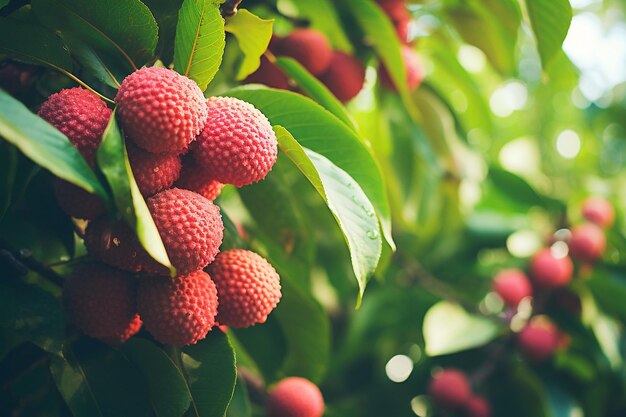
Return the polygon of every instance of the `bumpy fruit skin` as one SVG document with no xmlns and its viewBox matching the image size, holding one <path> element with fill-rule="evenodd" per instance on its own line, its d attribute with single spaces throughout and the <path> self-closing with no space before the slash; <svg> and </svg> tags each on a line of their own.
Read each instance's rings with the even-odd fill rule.
<svg viewBox="0 0 626 417">
<path fill-rule="evenodd" d="M 215 180 L 225 184 L 232 184 L 239 187 L 263 180 L 277 159 L 277 140 L 271 125 L 265 116 L 251 104 L 235 98 L 227 97 L 213 97 L 208 100 L 207 104 L 209 115 L 207 122 L 197 139 L 197 143 L 192 152 L 193 157 L 200 168 L 211 172 Z"/>
<path fill-rule="evenodd" d="M 289 79 L 282 70 L 273 63 L 268 60 L 265 56 L 261 56 L 261 60 L 259 68 L 253 73 L 248 76 L 245 80 L 246 83 L 254 83 L 263 84 L 269 87 L 279 89 L 287 90 L 290 88 Z"/>
<path fill-rule="evenodd" d="M 95 151 L 101 142 L 103 133 L 109 121 L 112 112 L 97 95 L 85 89 L 77 87 L 63 90 L 50 96 L 42 105 L 38 113 L 40 117 L 47 121 L 67 136 L 70 141 L 79 151 L 89 164 L 93 167 L 95 163 Z"/>
<path fill-rule="evenodd" d="M 608 228 L 614 223 L 615 213 L 613 207 L 609 201 L 603 198 L 597 197 L 590 197 L 583 203 L 582 212 L 584 217 L 589 221 L 603 228 Z"/>
<path fill-rule="evenodd" d="M 339 51 L 334 51 L 329 67 L 319 78 L 337 98 L 343 102 L 347 102 L 358 94 L 362 89 L 365 79 L 365 68 L 357 58 Z"/>
<path fill-rule="evenodd" d="M 193 159 L 187 159 L 183 165 L 180 177 L 176 183 L 176 187 L 189 190 L 197 193 L 212 201 L 218 197 L 224 185 L 213 178 L 209 172 L 198 167 L 198 166 Z"/>
<path fill-rule="evenodd" d="M 196 271 L 186 275 L 180 275 L 173 279 L 166 277 L 143 277 L 140 282 L 137 299 L 138 308 L 147 330 L 161 343 L 181 346 L 193 344 L 205 337 L 215 324 L 215 317 L 217 313 L 218 299 L 216 287 L 208 274 L 202 271 Z"/>
<path fill-rule="evenodd" d="M 175 267 L 178 275 L 185 275 L 203 268 L 215 259 L 223 239 L 223 224 L 219 208 L 203 196 L 188 190 L 173 188 L 157 194 L 147 200 L 147 205 L 158 230 L 170 260 Z M 154 261 L 150 272 L 161 275 L 167 275 L 169 271 Z"/>
<path fill-rule="evenodd" d="M 262 257 L 251 251 L 239 249 L 232 249 L 220 253 L 212 264 L 207 269 L 217 286 L 220 302 L 217 320 L 220 324 L 235 328 L 248 327 L 258 323 L 264 323 L 267 317 L 280 301 L 281 295 L 280 277 L 272 266 Z"/>
<path fill-rule="evenodd" d="M 592 223 L 586 223 L 575 226 L 571 230 L 572 234 L 568 244 L 570 251 L 572 257 L 590 263 L 595 261 L 601 258 L 606 248 L 606 238 L 602 229 L 598 226 Z"/>
<path fill-rule="evenodd" d="M 179 177 L 181 170 L 181 163 L 180 156 L 173 154 L 152 154 L 129 143 L 128 142 L 127 147 L 129 161 L 132 169 L 133 175 L 143 196 L 150 196 L 172 186 Z"/>
<path fill-rule="evenodd" d="M 266 405 L 268 417 L 321 417 L 324 412 L 324 400 L 322 394 L 316 385 L 304 378 L 298 377 L 289 377 L 280 381 L 269 394 Z"/>
<path fill-rule="evenodd" d="M 332 50 L 324 34 L 316 30 L 310 29 L 296 29 L 278 43 L 276 50 L 278 55 L 282 55 L 290 57 L 296 60 L 310 72 L 314 75 L 321 75 L 328 67 L 330 63 L 332 55 Z"/>
<path fill-rule="evenodd" d="M 492 414 L 491 407 L 485 398 L 480 396 L 473 395 L 467 402 L 464 407 L 464 411 L 463 415 L 466 417 L 490 417 Z"/>
<path fill-rule="evenodd" d="M 58 178 L 55 181 L 55 193 L 57 201 L 64 212 L 73 217 L 88 220 L 96 218 L 106 212 L 106 207 L 102 200 L 97 195 L 92 194 L 81 188 Z"/>
<path fill-rule="evenodd" d="M 558 348 L 561 339 L 559 329 L 552 323 L 542 317 L 537 317 L 530 322 L 518 335 L 517 339 L 518 345 L 523 354 L 530 360 L 539 362 L 550 358 Z"/>
<path fill-rule="evenodd" d="M 137 315 L 136 298 L 136 285 L 131 275 L 127 273 L 99 263 L 83 263 L 75 267 L 65 281 L 63 291 L 63 302 L 69 318 L 81 331 L 90 336 L 114 344 L 122 343 L 138 331 L 141 326 L 141 322 Z"/>
<path fill-rule="evenodd" d="M 421 60 L 411 47 L 407 45 L 403 45 L 401 49 L 402 56 L 404 61 L 407 78 L 406 79 L 406 84 L 409 90 L 412 91 L 416 89 L 421 83 L 424 77 L 424 67 Z M 388 89 L 395 91 L 397 90 L 386 68 L 381 65 L 379 72 L 382 84 Z"/>
<path fill-rule="evenodd" d="M 492 287 L 494 291 L 498 294 L 507 305 L 512 307 L 516 307 L 522 299 L 532 296 L 533 290 L 530 281 L 524 272 L 516 269 L 507 269 L 499 272 L 494 279 Z"/>
<path fill-rule="evenodd" d="M 115 98 L 118 113 L 125 133 L 136 145 L 152 153 L 173 153 L 178 154 L 185 153 L 189 145 L 199 133 L 207 118 L 205 99 L 200 89 L 194 81 L 169 69 L 157 67 L 148 67 L 136 71 L 124 79 Z"/>
<path fill-rule="evenodd" d="M 531 276 L 535 283 L 541 287 L 552 288 L 562 287 L 566 285 L 571 281 L 573 273 L 573 265 L 571 259 L 566 256 L 562 258 L 556 258 L 549 248 L 545 248 L 536 253 L 531 262 Z"/>
<path fill-rule="evenodd" d="M 469 399 L 471 394 L 470 385 L 464 373 L 455 369 L 445 369 L 435 374 L 428 387 L 428 392 L 435 404 L 443 409 L 453 410 L 463 407 Z"/>
</svg>

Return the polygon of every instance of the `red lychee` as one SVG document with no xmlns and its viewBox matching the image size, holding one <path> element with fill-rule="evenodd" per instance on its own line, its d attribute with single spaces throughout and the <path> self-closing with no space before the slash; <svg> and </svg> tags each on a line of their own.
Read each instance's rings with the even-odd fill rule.
<svg viewBox="0 0 626 417">
<path fill-rule="evenodd" d="M 401 49 L 402 56 L 404 61 L 407 78 L 406 79 L 406 84 L 409 90 L 412 91 L 416 89 L 421 83 L 424 77 L 424 67 L 422 61 L 411 47 L 407 45 L 403 45 Z M 397 90 L 386 68 L 381 65 L 379 72 L 382 84 L 387 88 L 394 91 Z"/>
<path fill-rule="evenodd" d="M 324 34 L 316 30 L 310 29 L 296 29 L 283 39 L 279 43 L 276 48 L 277 54 L 287 56 L 296 60 L 310 72 L 314 75 L 320 75 L 327 69 L 330 63 L 332 55 L 332 51 L 327 39 Z"/>
<path fill-rule="evenodd" d="M 171 153 L 180 154 L 186 152 L 189 145 L 200 132 L 207 118 L 207 112 L 205 100 L 202 92 L 196 83 L 190 79 L 172 70 L 158 67 L 148 67 L 136 71 L 124 79 L 115 98 L 119 115 L 124 132 L 136 145 L 152 153 Z"/>
<path fill-rule="evenodd" d="M 215 259 L 223 239 L 223 225 L 219 207 L 201 195 L 188 190 L 173 188 L 157 194 L 147 200 L 147 204 L 160 235 L 170 260 L 175 267 L 178 275 L 185 275 L 203 268 Z M 149 271 L 156 274 L 165 275 L 169 273 L 167 269 L 154 261 Z"/>
<path fill-rule="evenodd" d="M 379 0 L 378 3 L 385 13 L 390 19 L 393 23 L 403 20 L 410 20 L 410 15 L 403 0 Z"/>
<path fill-rule="evenodd" d="M 522 299 L 532 296 L 533 292 L 532 287 L 528 278 L 524 272 L 516 269 L 508 269 L 498 273 L 494 279 L 492 287 L 494 291 L 498 294 L 507 305 L 512 307 L 516 307 Z"/>
<path fill-rule="evenodd" d="M 55 194 L 60 207 L 62 208 L 64 212 L 73 217 L 83 219 L 93 219 L 101 215 L 106 212 L 106 207 L 104 203 L 98 196 L 87 191 L 73 184 L 57 178 L 55 181 Z"/>
<path fill-rule="evenodd" d="M 536 253 L 531 262 L 530 270 L 532 278 L 536 284 L 542 287 L 553 288 L 565 286 L 571 281 L 573 273 L 573 265 L 571 260 L 568 256 L 560 257 L 556 257 L 552 252 L 550 248 L 545 248 Z"/>
<path fill-rule="evenodd" d="M 575 226 L 571 229 L 571 237 L 568 243 L 571 255 L 574 258 L 579 259 L 585 262 L 592 262 L 601 258 L 606 248 L 606 238 L 602 229 L 598 226 L 592 223 L 586 223 Z"/>
<path fill-rule="evenodd" d="M 161 343 L 181 346 L 193 344 L 205 337 L 215 324 L 215 317 L 217 313 L 218 301 L 217 291 L 213 282 L 207 273 L 199 270 L 186 275 L 178 276 L 174 278 L 156 276 L 152 277 L 143 277 L 140 281 L 137 298 L 138 308 L 147 330 Z"/>
<path fill-rule="evenodd" d="M 324 412 L 324 400 L 322 394 L 319 389 L 315 384 L 304 378 L 298 377 L 290 377 L 282 380 L 277 384 L 269 394 L 266 405 L 268 417 L 321 417 Z"/>
<path fill-rule="evenodd" d="M 582 212 L 584 218 L 593 223 L 594 223 L 603 228 L 608 228 L 613 224 L 615 216 L 614 208 L 608 200 L 600 197 L 590 197 L 583 203 Z"/>
<path fill-rule="evenodd" d="M 261 60 L 259 68 L 253 73 L 248 76 L 245 80 L 246 83 L 254 83 L 263 84 L 269 87 L 279 89 L 288 90 L 290 86 L 289 83 L 289 79 L 281 69 L 276 65 L 268 60 L 265 56 L 261 56 Z"/>
<path fill-rule="evenodd" d="M 70 141 L 78 150 L 89 164 L 93 167 L 95 162 L 95 152 L 101 142 L 103 133 L 109 121 L 112 112 L 98 96 L 90 91 L 82 88 L 65 89 L 51 95 L 42 105 L 38 113 L 40 117 L 47 121 L 67 136 Z"/>
<path fill-rule="evenodd" d="M 552 322 L 545 318 L 538 316 L 531 320 L 526 326 L 518 335 L 517 339 L 519 348 L 526 357 L 533 361 L 542 361 L 551 357 L 558 347 L 561 339 L 559 330 Z"/>
<path fill-rule="evenodd" d="M 262 257 L 251 251 L 239 249 L 232 249 L 220 253 L 207 270 L 215 282 L 220 299 L 217 321 L 222 324 L 235 328 L 248 327 L 258 323 L 264 323 L 268 316 L 278 303 L 281 297 L 280 277 L 273 267 Z"/>
<path fill-rule="evenodd" d="M 465 405 L 471 395 L 471 390 L 469 382 L 463 372 L 455 369 L 444 369 L 435 374 L 428 387 L 428 392 L 435 404 L 440 408 L 450 410 L 457 409 Z"/>
<path fill-rule="evenodd" d="M 466 417 L 490 417 L 492 413 L 491 408 L 489 404 L 485 398 L 477 395 L 472 395 L 465 405 L 463 415 Z"/>
<path fill-rule="evenodd" d="M 173 154 L 152 154 L 129 143 L 127 143 L 128 158 L 132 169 L 133 175 L 137 183 L 139 189 L 144 196 L 150 196 L 172 186 L 179 177 L 181 169 L 181 163 L 180 156 Z"/>
<path fill-rule="evenodd" d="M 84 263 L 76 266 L 65 280 L 63 291 L 63 300 L 69 319 L 81 330 L 86 334 L 109 343 L 122 343 L 138 331 L 141 326 L 141 321 L 137 315 L 136 298 L 136 285 L 131 275 L 102 264 L 94 263 Z"/>
<path fill-rule="evenodd" d="M 271 169 L 277 158 L 277 141 L 276 136 L 267 118 L 257 109 L 252 105 L 239 99 L 228 97 L 213 97 L 208 100 L 209 117 L 206 124 L 197 139 L 197 143 L 192 152 L 193 157 L 200 168 L 211 173 L 215 180 L 225 184 L 232 184 L 239 187 L 262 180 Z"/>
<path fill-rule="evenodd" d="M 330 64 L 328 68 L 319 78 L 337 98 L 343 102 L 347 102 L 358 94 L 362 89 L 365 79 L 365 69 L 361 62 L 355 57 L 339 51 L 334 51 L 332 57 Z"/>
<path fill-rule="evenodd" d="M 181 172 L 180 178 L 176 183 L 176 187 L 189 190 L 197 193 L 212 201 L 218 197 L 224 185 L 212 178 L 209 172 L 198 167 L 193 159 L 187 159 L 184 163 Z"/>
<path fill-rule="evenodd" d="M 394 28 L 395 26 L 396 33 L 398 37 L 401 42 L 406 44 L 408 42 L 411 22 L 410 18 L 406 20 L 401 20 L 395 23 Z"/>
</svg>

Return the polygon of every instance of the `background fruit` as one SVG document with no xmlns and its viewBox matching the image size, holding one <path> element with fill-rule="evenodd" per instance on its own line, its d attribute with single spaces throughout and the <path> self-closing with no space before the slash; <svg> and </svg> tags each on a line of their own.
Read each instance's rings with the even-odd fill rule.
<svg viewBox="0 0 626 417">
<path fill-rule="evenodd" d="M 601 258 L 606 248 L 606 239 L 603 230 L 598 226 L 592 223 L 587 223 L 575 226 L 571 230 L 572 235 L 568 243 L 570 251 L 572 257 L 587 262 L 592 262 Z"/>
<path fill-rule="evenodd" d="M 331 48 L 324 34 L 316 30 L 310 29 L 296 29 L 283 39 L 279 43 L 276 48 L 277 54 L 287 56 L 296 60 L 310 72 L 314 75 L 320 75 L 327 69 L 330 64 L 332 53 Z"/>
<path fill-rule="evenodd" d="M 365 69 L 361 62 L 356 58 L 340 51 L 334 51 L 332 57 L 329 67 L 319 78 L 337 98 L 343 102 L 347 102 L 358 94 L 362 89 L 365 78 Z"/>
<path fill-rule="evenodd" d="M 547 359 L 553 355 L 559 344 L 559 332 L 557 327 L 549 321 L 541 317 L 532 319 L 529 323 L 518 335 L 518 345 L 523 354 L 528 358 L 534 361 L 542 361 Z"/>
<path fill-rule="evenodd" d="M 500 271 L 494 279 L 492 287 L 495 292 L 501 297 L 506 304 L 512 307 L 517 307 L 520 301 L 526 297 L 532 296 L 533 292 L 532 287 L 528 278 L 522 271 L 514 269 Z"/>
<path fill-rule="evenodd" d="M 491 417 L 491 408 L 489 404 L 486 399 L 480 396 L 473 395 L 467 402 L 464 407 L 464 417 Z"/>
<path fill-rule="evenodd" d="M 402 57 L 405 65 L 406 75 L 406 85 L 409 91 L 415 90 L 421 83 L 424 77 L 424 68 L 420 59 L 411 47 L 404 44 L 401 49 Z M 396 88 L 388 72 L 385 67 L 381 65 L 379 72 L 382 84 L 389 90 L 396 91 Z"/>
<path fill-rule="evenodd" d="M 267 409 L 268 417 L 321 417 L 324 412 L 324 399 L 318 387 L 314 384 L 306 379 L 298 377 L 291 377 L 281 380 L 271 391 L 267 400 Z"/>
<path fill-rule="evenodd" d="M 543 287 L 559 287 L 567 285 L 571 281 L 573 273 L 573 266 L 570 258 L 566 256 L 561 258 L 556 257 L 549 248 L 541 249 L 532 259 L 531 264 L 531 276 L 536 284 Z"/>
<path fill-rule="evenodd" d="M 458 370 L 454 369 L 445 369 L 436 373 L 430 383 L 428 388 L 428 392 L 435 404 L 441 408 L 450 410 L 459 408 L 465 405 L 469 399 L 471 394 L 470 386 L 465 374 Z"/>
<path fill-rule="evenodd" d="M 259 68 L 253 73 L 248 76 L 245 81 L 247 83 L 257 83 L 266 85 L 269 87 L 279 89 L 288 90 L 290 87 L 288 78 L 281 69 L 271 62 L 265 56 L 261 56 L 261 60 Z"/>
<path fill-rule="evenodd" d="M 615 213 L 612 204 L 606 199 L 599 197 L 590 197 L 583 203 L 582 212 L 584 217 L 589 221 L 598 225 L 603 228 L 608 228 L 614 223 Z"/>
</svg>

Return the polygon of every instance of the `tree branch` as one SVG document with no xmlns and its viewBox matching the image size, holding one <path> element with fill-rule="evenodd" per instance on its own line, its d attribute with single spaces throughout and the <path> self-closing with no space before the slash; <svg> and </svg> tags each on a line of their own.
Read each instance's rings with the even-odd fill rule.
<svg viewBox="0 0 626 417">
<path fill-rule="evenodd" d="M 0 264 L 4 264 L 11 270 L 19 275 L 25 275 L 30 270 L 35 272 L 44 278 L 50 281 L 58 286 L 62 287 L 64 281 L 63 277 L 53 270 L 34 259 L 30 250 L 26 249 L 15 250 L 7 242 L 0 238 Z"/>
<path fill-rule="evenodd" d="M 239 5 L 243 0 L 226 0 L 220 7 L 220 12 L 223 17 L 227 17 L 235 15 L 237 12 L 237 8 Z"/>
</svg>

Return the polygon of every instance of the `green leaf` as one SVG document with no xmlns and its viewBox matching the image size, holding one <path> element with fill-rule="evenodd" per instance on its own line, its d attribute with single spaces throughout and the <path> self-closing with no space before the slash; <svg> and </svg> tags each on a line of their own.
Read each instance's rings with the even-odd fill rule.
<svg viewBox="0 0 626 417">
<path fill-rule="evenodd" d="M 453 353 L 481 346 L 491 341 L 497 337 L 500 329 L 493 321 L 484 317 L 471 315 L 458 305 L 447 301 L 441 301 L 430 308 L 424 317 L 423 330 L 426 353 L 430 356 L 435 356 Z"/>
<path fill-rule="evenodd" d="M 180 370 L 165 352 L 150 341 L 135 337 L 126 342 L 121 346 L 120 350 L 143 374 L 152 406 L 159 417 L 181 417 L 190 405 L 191 396 L 184 377 Z"/>
<path fill-rule="evenodd" d="M 606 312 L 612 315 L 621 321 L 626 321 L 626 303 L 623 302 L 626 298 L 626 280 L 623 274 L 615 274 L 603 268 L 595 268 L 591 278 L 586 282 L 588 287 L 591 291 L 597 302 L 602 308 Z"/>
<path fill-rule="evenodd" d="M 15 178 L 18 162 L 16 149 L 10 144 L 0 138 L 0 221 L 10 205 L 12 197 L 13 185 Z"/>
<path fill-rule="evenodd" d="M 269 44 L 272 34 L 273 20 L 266 20 L 262 19 L 245 9 L 238 9 L 237 13 L 233 16 L 228 18 L 224 28 L 226 32 L 232 33 L 237 40 L 239 47 L 245 56 L 240 66 L 236 76 L 237 80 L 242 80 L 255 71 L 260 66 L 260 58 L 267 48 Z"/>
<path fill-rule="evenodd" d="M 107 62 L 110 66 L 115 67 L 121 62 L 127 63 L 128 72 L 140 67 L 149 61 L 153 56 L 157 41 L 158 30 L 156 22 L 149 9 L 140 0 L 94 0 L 87 2 L 80 0 L 32 0 L 33 10 L 39 19 L 47 26 L 64 34 L 69 34 L 73 38 L 81 39 L 84 44 L 96 51 L 102 60 Z"/>
<path fill-rule="evenodd" d="M 211 0 L 185 0 L 179 13 L 175 42 L 174 57 L 174 70 L 192 79 L 199 85 L 200 89 L 204 91 L 219 69 L 225 46 L 224 22 L 219 10 L 219 4 Z"/>
<path fill-rule="evenodd" d="M 24 22 L 20 22 L 5 18 L 0 18 L 0 53 L 5 54 L 17 60 L 38 65 L 44 65 L 59 70 L 68 71 L 72 71 L 72 62 L 69 53 L 60 38 L 54 33 L 40 26 Z"/>
<path fill-rule="evenodd" d="M 226 335 L 217 329 L 209 332 L 207 337 L 194 345 L 182 348 L 182 361 L 192 397 L 192 406 L 186 415 L 196 417 L 212 417 L 223 416 L 226 412 L 234 391 L 237 376 L 234 351 Z"/>
<path fill-rule="evenodd" d="M 41 166 L 47 169 L 57 176 L 83 188 L 88 191 L 96 194 L 105 201 L 109 201 L 108 196 L 98 179 L 85 160 L 69 141 L 65 135 L 36 115 L 32 113 L 20 102 L 0 88 L 0 135 L 13 144 L 28 157 Z"/>
<path fill-rule="evenodd" d="M 533 30 L 544 70 L 548 68 L 555 55 L 561 50 L 562 44 L 567 34 L 572 18 L 572 8 L 568 0 L 525 0 L 526 9 L 531 26 Z"/>
<path fill-rule="evenodd" d="M 252 414 L 250 401 L 249 399 L 247 387 L 243 379 L 239 378 L 236 384 L 234 393 L 231 402 L 227 411 L 226 417 L 251 417 Z"/>
<path fill-rule="evenodd" d="M 123 136 L 116 120 L 116 111 L 114 111 L 103 135 L 102 143 L 98 149 L 96 155 L 98 166 L 104 175 L 111 188 L 118 213 L 130 227 L 134 229 L 142 245 L 151 256 L 160 263 L 170 269 L 171 274 L 175 276 L 175 269 L 171 264 L 160 236 L 143 197 L 140 192 L 133 176 L 125 146 Z"/>
<path fill-rule="evenodd" d="M 391 234 L 390 210 L 382 173 L 378 164 L 361 138 L 337 118 L 313 101 L 301 95 L 286 91 L 255 87 L 242 87 L 228 91 L 226 95 L 238 98 L 251 103 L 267 116 L 272 124 L 284 126 L 302 146 L 322 155 L 327 158 L 353 178 L 363 190 L 375 208 L 381 222 L 383 233 L 389 245 L 395 248 Z"/>
<path fill-rule="evenodd" d="M 324 84 L 311 74 L 301 65 L 294 59 L 286 57 L 280 57 L 275 60 L 276 65 L 282 69 L 290 78 L 294 79 L 300 88 L 310 97 L 342 121 L 350 128 L 356 132 L 357 129 L 353 120 L 340 101 L 328 90 Z"/>
<path fill-rule="evenodd" d="M 157 47 L 157 55 L 165 62 L 169 63 L 173 60 L 174 47 L 174 43 L 179 11 L 182 5 L 183 0 L 142 0 L 149 8 L 157 21 L 159 32 L 159 37 Z"/>
</svg>

